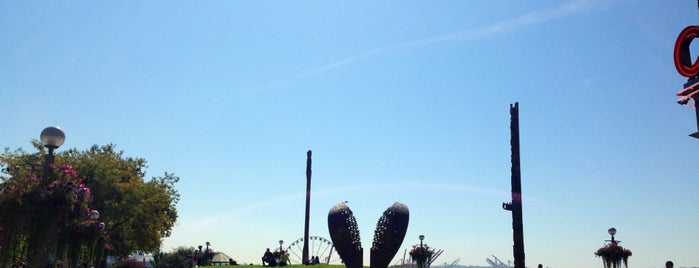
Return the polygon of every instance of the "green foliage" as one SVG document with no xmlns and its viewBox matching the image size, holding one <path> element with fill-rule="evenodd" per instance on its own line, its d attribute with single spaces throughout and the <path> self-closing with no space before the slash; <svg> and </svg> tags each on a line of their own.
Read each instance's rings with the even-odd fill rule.
<svg viewBox="0 0 699 268">
<path fill-rule="evenodd" d="M 158 253 L 154 255 L 153 267 L 158 268 L 189 268 L 194 266 L 192 255 L 196 248 L 190 247 L 178 247 L 173 252 L 165 253 Z"/>
<path fill-rule="evenodd" d="M 135 251 L 152 252 L 159 248 L 162 238 L 169 236 L 177 217 L 176 205 L 179 200 L 179 194 L 174 186 L 180 178 L 168 173 L 145 181 L 146 161 L 141 158 L 125 157 L 122 151 L 116 151 L 114 145 L 94 146 L 84 151 L 73 149 L 64 151 L 55 156 L 56 174 L 47 180 L 42 168 L 44 148 L 35 140 L 33 144 L 38 152 L 31 154 L 19 149 L 12 151 L 6 148 L 0 159 L 0 167 L 3 171 L 0 175 L 0 260 L 0 267 L 4 267 L 14 260 L 26 256 L 40 256 L 32 252 L 32 245 L 43 244 L 41 252 L 54 252 L 59 259 L 68 258 L 74 263 L 78 259 L 103 259 L 106 255 L 125 256 Z M 87 213 L 93 209 L 99 210 L 99 221 L 104 223 L 106 233 L 99 235 L 100 223 L 85 221 Z M 64 245 L 80 245 L 80 249 L 61 250 Z"/>
<path fill-rule="evenodd" d="M 143 158 L 124 157 L 123 151 L 116 151 L 113 144 L 103 146 L 94 145 L 90 149 L 81 152 L 74 149 L 68 150 L 61 154 L 62 158 L 73 163 L 78 171 L 83 174 L 85 182 L 92 187 L 93 191 L 95 207 L 98 207 L 109 230 L 114 255 L 124 256 L 136 251 L 152 252 L 158 249 L 162 238 L 169 236 L 172 228 L 177 218 L 176 204 L 179 200 L 179 194 L 173 186 L 180 179 L 169 172 L 160 177 L 155 177 L 148 181 L 144 181 L 146 162 Z"/>
</svg>

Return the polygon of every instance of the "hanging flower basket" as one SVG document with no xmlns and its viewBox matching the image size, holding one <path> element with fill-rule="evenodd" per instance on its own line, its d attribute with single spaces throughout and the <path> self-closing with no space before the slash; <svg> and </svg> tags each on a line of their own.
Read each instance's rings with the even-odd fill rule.
<svg viewBox="0 0 699 268">
<path fill-rule="evenodd" d="M 419 268 L 425 267 L 424 266 L 424 265 L 432 256 L 434 252 L 434 251 L 427 246 L 423 246 L 413 246 L 409 253 L 411 257 L 412 260 L 417 263 Z"/>
<path fill-rule="evenodd" d="M 596 257 L 601 257 L 605 268 L 620 268 L 623 262 L 624 267 L 628 267 L 628 258 L 632 255 L 631 251 L 620 246 L 616 243 L 610 243 L 598 249 L 595 253 Z"/>
</svg>

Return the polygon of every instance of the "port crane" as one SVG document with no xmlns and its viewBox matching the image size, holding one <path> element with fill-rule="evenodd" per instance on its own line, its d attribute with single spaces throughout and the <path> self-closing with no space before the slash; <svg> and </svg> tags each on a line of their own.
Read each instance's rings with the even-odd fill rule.
<svg viewBox="0 0 699 268">
<path fill-rule="evenodd" d="M 507 265 L 494 255 L 490 255 L 492 256 L 494 260 L 489 259 L 491 258 L 486 258 L 486 260 L 485 261 L 494 268 L 509 268 L 511 267 L 510 263 L 511 263 L 509 260 Z"/>
</svg>

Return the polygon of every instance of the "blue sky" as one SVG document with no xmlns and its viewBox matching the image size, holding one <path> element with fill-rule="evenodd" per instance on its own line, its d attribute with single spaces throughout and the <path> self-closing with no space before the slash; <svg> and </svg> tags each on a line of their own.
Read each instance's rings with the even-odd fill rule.
<svg viewBox="0 0 699 268">
<path fill-rule="evenodd" d="M 127 155 L 148 159 L 148 177 L 172 171 L 182 179 L 177 187 L 181 194 L 178 223 L 162 250 L 209 243 L 241 262 L 257 262 L 265 248 L 278 246 L 278 240 L 293 241 L 303 236 L 306 150 L 314 150 L 310 235 L 329 238 L 326 221 L 331 205 L 347 200 L 358 221 L 367 255 L 377 219 L 396 200 L 409 206 L 411 219 L 403 249 L 419 242 L 417 236 L 424 233 L 426 243 L 444 251 L 437 264 L 461 258 L 461 264 L 486 265 L 484 259 L 493 255 L 512 261 L 511 215 L 500 206 L 510 198 L 509 104 L 520 102 L 521 146 L 526 262 L 531 268 L 539 263 L 552 267 L 601 267 L 601 260 L 592 254 L 608 238 L 607 227 L 617 227 L 617 239 L 634 252 L 629 264 L 635 267 L 661 267 L 668 258 L 678 266 L 699 266 L 695 243 L 699 238 L 699 181 L 694 170 L 697 141 L 686 135 L 696 131 L 694 110 L 674 103 L 685 81 L 673 67 L 672 52 L 676 37 L 685 26 L 699 23 L 699 10 L 693 1 L 569 1 L 156 1 L 80 2 L 1 1 L 0 6 L 0 118 L 0 147 L 27 148 L 45 126 L 58 125 L 66 132 L 65 148 L 86 149 L 91 145 L 113 143 Z"/>
</svg>

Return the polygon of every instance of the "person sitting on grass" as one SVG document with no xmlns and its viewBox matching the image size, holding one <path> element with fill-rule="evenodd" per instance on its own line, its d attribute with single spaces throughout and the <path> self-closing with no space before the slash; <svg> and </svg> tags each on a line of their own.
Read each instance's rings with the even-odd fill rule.
<svg viewBox="0 0 699 268">
<path fill-rule="evenodd" d="M 276 266 L 276 261 L 274 257 L 269 248 L 267 248 L 262 258 L 262 265 L 265 266 Z"/>
<path fill-rule="evenodd" d="M 280 259 L 279 266 L 287 266 L 285 265 L 289 264 L 289 255 L 286 251 L 282 251 L 281 254 Z"/>
</svg>

